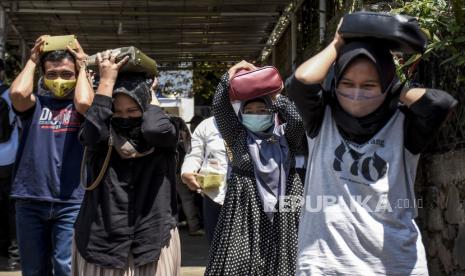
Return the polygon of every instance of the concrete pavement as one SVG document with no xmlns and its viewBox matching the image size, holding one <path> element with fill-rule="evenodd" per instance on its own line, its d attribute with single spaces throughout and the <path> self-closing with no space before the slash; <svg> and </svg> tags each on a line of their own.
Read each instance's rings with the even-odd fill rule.
<svg viewBox="0 0 465 276">
<path fill-rule="evenodd" d="M 208 253 L 208 248 L 207 241 L 205 237 L 192 237 L 188 235 L 186 229 L 180 229 L 181 239 L 182 256 L 181 265 L 181 276 L 199 276 L 204 275 L 205 267 L 207 263 Z M 22 274 L 19 272 L 5 272 L 0 270 L 0 276 L 19 276 Z M 0 258 L 0 267 L 3 267 L 7 260 Z"/>
</svg>

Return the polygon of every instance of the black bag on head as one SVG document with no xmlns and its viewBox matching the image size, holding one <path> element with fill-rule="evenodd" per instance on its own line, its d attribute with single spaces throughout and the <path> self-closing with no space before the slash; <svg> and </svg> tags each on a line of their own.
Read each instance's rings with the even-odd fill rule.
<svg viewBox="0 0 465 276">
<path fill-rule="evenodd" d="M 387 46 L 393 51 L 407 54 L 422 53 L 426 50 L 427 42 L 427 38 L 425 34 L 421 29 L 418 22 L 414 17 L 403 15 L 383 13 L 369 12 L 356 12 L 344 16 L 343 22 L 339 30 L 340 34 L 345 40 L 375 38 L 385 41 Z"/>
<path fill-rule="evenodd" d="M 10 123 L 10 119 L 9 115 L 10 111 L 10 107 L 8 103 L 2 96 L 2 95 L 7 89 L 7 87 L 2 85 L 1 87 L 0 85 L 0 143 L 4 143 L 10 140 L 12 132 L 13 132 L 15 123 Z"/>
</svg>

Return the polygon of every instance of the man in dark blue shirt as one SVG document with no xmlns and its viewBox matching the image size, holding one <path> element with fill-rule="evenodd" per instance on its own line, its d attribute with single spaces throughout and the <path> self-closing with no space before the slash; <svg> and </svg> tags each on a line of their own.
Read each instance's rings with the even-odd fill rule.
<svg viewBox="0 0 465 276">
<path fill-rule="evenodd" d="M 83 117 L 93 100 L 93 94 L 86 92 L 93 90 L 81 88 L 91 85 L 87 77 L 85 65 L 86 56 L 79 44 L 76 50 L 71 49 L 40 53 L 45 37 L 41 36 L 31 51 L 31 57 L 11 86 L 10 93 L 13 106 L 22 123 L 23 131 L 18 152 L 16 174 L 12 189 L 11 196 L 16 199 L 16 208 L 17 230 L 23 276 L 39 275 L 71 275 L 71 249 L 73 225 L 81 204 L 84 192 L 79 183 L 79 170 L 83 152 L 77 136 Z M 41 66 L 42 77 L 34 92 L 34 75 L 37 65 Z"/>
</svg>

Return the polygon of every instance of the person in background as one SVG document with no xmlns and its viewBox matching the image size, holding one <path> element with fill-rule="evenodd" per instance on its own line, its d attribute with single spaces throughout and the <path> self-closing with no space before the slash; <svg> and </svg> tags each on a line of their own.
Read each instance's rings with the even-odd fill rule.
<svg viewBox="0 0 465 276">
<path fill-rule="evenodd" d="M 178 144 L 177 149 L 178 155 L 178 159 L 176 173 L 176 187 L 181 203 L 182 209 L 186 218 L 189 234 L 189 235 L 194 236 L 201 236 L 205 234 L 204 230 L 202 228 L 199 211 L 195 203 L 194 198 L 195 194 L 190 191 L 182 182 L 181 177 L 181 168 L 183 164 L 185 156 L 191 151 L 191 135 L 189 130 L 186 124 L 183 119 L 179 117 L 173 116 L 172 119 L 176 125 L 179 130 L 180 135 Z"/>
<path fill-rule="evenodd" d="M 299 66 L 290 82 L 288 94 L 294 101 L 303 119 L 310 151 L 304 195 L 306 202 L 300 220 L 297 265 L 297 275 L 428 275 L 426 256 L 420 232 L 414 220 L 417 214 L 414 185 L 420 154 L 433 138 L 457 101 L 446 92 L 436 89 L 399 87 L 393 57 L 386 43 L 377 42 L 373 39 L 346 42 L 337 32 L 334 39 L 325 49 Z M 323 89 L 323 82 L 334 64 L 333 84 L 329 90 Z"/>
<path fill-rule="evenodd" d="M 190 129 L 191 133 L 195 133 L 194 132 L 197 127 L 205 118 L 202 116 L 198 115 L 194 115 L 188 123 L 190 125 Z"/>
<path fill-rule="evenodd" d="M 132 73 L 119 73 L 120 68 L 127 62 L 128 57 L 116 63 L 117 50 L 96 54 L 99 67 L 100 82 L 92 105 L 88 111 L 79 135 L 80 140 L 85 147 L 87 155 L 85 162 L 90 177 L 83 179 L 87 188 L 81 209 L 75 224 L 72 276 L 132 275 L 147 276 L 179 276 L 181 257 L 179 235 L 176 225 L 177 208 L 175 182 L 176 160 L 176 149 L 179 133 L 172 119 L 157 105 L 158 101 L 152 98 L 148 82 L 144 75 Z"/>
<path fill-rule="evenodd" d="M 226 191 L 226 179 L 228 167 L 228 163 L 224 141 L 219 131 L 214 116 L 204 120 L 196 127 L 191 139 L 192 149 L 190 153 L 185 156 L 181 171 L 182 180 L 190 190 L 195 191 L 201 190 L 203 194 L 203 210 L 204 226 L 209 244 L 212 242 L 215 228 L 217 224 L 219 213 L 223 204 Z M 195 177 L 200 173 L 215 173 L 225 176 L 219 188 L 215 188 L 202 190 Z"/>
<path fill-rule="evenodd" d="M 16 236 L 14 201 L 10 199 L 11 188 L 14 171 L 14 164 L 19 141 L 19 121 L 16 117 L 11 106 L 11 101 L 9 96 L 8 87 L 4 82 L 5 68 L 3 60 L 0 60 L 0 221 L 3 225 L 0 229 L 0 254 L 8 259 L 8 263 L 6 269 L 11 271 L 18 270 L 20 266 L 19 251 Z"/>
<path fill-rule="evenodd" d="M 87 56 L 77 42 L 78 48 L 42 53 L 41 49 L 45 36 L 40 36 L 31 51 L 31 55 L 24 68 L 12 83 L 9 93 L 14 110 L 21 123 L 22 131 L 18 152 L 18 159 L 16 165 L 16 172 L 12 188 L 11 195 L 15 200 L 17 232 L 21 261 L 22 276 L 42 276 L 51 274 L 62 276 L 68 276 L 71 272 L 71 250 L 74 222 L 79 210 L 84 192 L 79 183 L 79 171 L 83 150 L 78 140 L 78 131 L 86 113 L 92 102 L 94 94 L 83 88 L 91 85 L 87 77 L 85 61 Z M 42 74 L 36 91 L 34 89 L 34 75 L 38 66 Z"/>
</svg>

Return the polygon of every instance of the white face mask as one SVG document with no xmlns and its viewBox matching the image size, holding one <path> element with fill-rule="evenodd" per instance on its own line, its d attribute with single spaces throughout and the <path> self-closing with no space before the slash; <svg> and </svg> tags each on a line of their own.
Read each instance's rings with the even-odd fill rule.
<svg viewBox="0 0 465 276">
<path fill-rule="evenodd" d="M 386 94 L 379 91 L 375 91 L 356 88 L 346 88 L 342 89 L 337 89 L 336 92 L 337 99 L 341 106 L 346 112 L 355 117 L 362 117 L 368 115 L 374 111 L 381 106 L 384 101 Z"/>
</svg>

